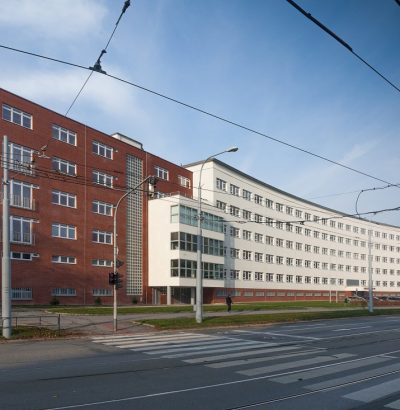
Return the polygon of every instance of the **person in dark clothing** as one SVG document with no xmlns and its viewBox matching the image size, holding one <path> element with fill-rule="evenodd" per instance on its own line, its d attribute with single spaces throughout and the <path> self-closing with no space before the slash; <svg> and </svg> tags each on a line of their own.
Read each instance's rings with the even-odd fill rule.
<svg viewBox="0 0 400 410">
<path fill-rule="evenodd" d="M 229 294 L 226 298 L 227 310 L 229 313 L 231 310 L 232 303 L 232 299 Z"/>
</svg>

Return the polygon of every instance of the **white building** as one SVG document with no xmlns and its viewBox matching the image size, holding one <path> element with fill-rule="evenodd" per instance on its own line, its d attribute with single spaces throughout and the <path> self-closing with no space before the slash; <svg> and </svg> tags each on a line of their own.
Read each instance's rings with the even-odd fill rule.
<svg viewBox="0 0 400 410">
<path fill-rule="evenodd" d="M 272 300 L 341 300 L 353 294 L 363 295 L 368 290 L 370 271 L 375 295 L 400 295 L 400 227 L 374 223 L 332 210 L 284 192 L 250 176 L 214 158 L 205 164 L 201 174 L 204 248 L 202 256 L 203 264 L 204 303 L 221 302 L 229 292 L 237 301 Z M 197 200 L 178 196 L 171 196 L 151 200 L 149 206 L 149 284 L 154 290 L 154 302 L 161 301 L 160 295 L 165 294 L 168 301 L 194 302 L 196 276 L 197 224 Z M 202 162 L 187 165 L 193 173 L 193 186 L 197 188 Z"/>
</svg>

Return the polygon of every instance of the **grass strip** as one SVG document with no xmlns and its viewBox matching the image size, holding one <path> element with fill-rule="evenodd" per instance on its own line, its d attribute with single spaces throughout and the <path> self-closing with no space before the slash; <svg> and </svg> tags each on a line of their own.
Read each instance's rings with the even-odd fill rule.
<svg viewBox="0 0 400 410">
<path fill-rule="evenodd" d="M 232 306 L 233 312 L 268 310 L 276 310 L 283 309 L 287 310 L 294 309 L 305 309 L 311 307 L 336 308 L 342 308 L 349 307 L 354 308 L 354 305 L 341 303 L 331 303 L 323 301 L 309 302 L 298 301 L 300 302 L 277 302 L 255 303 L 237 303 Z M 193 312 L 193 307 L 190 305 L 177 305 L 167 306 L 124 306 L 118 307 L 118 314 L 122 315 L 127 314 L 166 313 L 176 313 Z M 108 315 L 112 314 L 113 310 L 112 306 L 68 307 L 56 306 L 58 307 L 48 307 L 46 310 L 51 313 L 55 313 L 75 315 Z M 226 311 L 226 307 L 223 303 L 218 305 L 204 305 L 204 312 L 219 312 Z"/>
<path fill-rule="evenodd" d="M 365 309 L 353 309 L 349 310 L 342 310 L 318 312 L 298 312 L 266 314 L 257 314 L 235 315 L 234 313 L 225 316 L 209 317 L 205 317 L 200 325 L 192 318 L 155 319 L 140 320 L 138 323 L 152 326 L 158 329 L 166 330 L 167 329 L 182 329 L 197 328 L 201 329 L 206 328 L 228 326 L 250 325 L 257 324 L 265 324 L 281 322 L 289 322 L 306 321 L 322 319 L 329 319 L 353 317 L 389 315 L 396 315 L 400 314 L 400 309 L 382 309 L 376 310 L 372 313 Z"/>
</svg>

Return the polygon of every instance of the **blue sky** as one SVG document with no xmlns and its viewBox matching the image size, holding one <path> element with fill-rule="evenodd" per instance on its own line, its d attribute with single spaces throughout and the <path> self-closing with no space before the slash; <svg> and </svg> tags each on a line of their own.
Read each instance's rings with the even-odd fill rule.
<svg viewBox="0 0 400 410">
<path fill-rule="evenodd" d="M 121 21 L 106 54 L 102 59 L 102 67 L 109 73 L 157 91 L 271 136 L 390 182 L 399 184 L 400 146 L 399 93 L 364 65 L 352 54 L 297 11 L 286 0 L 134 0 Z M 355 213 L 355 201 L 359 190 L 386 185 L 204 115 L 187 109 L 140 90 L 95 73 L 68 116 L 107 133 L 120 132 L 141 142 L 146 150 L 178 164 L 198 161 L 233 145 L 240 147 L 237 153 L 223 155 L 220 159 L 260 180 L 293 194 L 344 212 Z M 0 44 L 22 49 L 91 67 L 109 38 L 123 5 L 124 0 L 0 0 Z M 400 8 L 394 0 L 297 0 L 298 4 L 351 45 L 353 50 L 400 87 Z M 88 75 L 87 71 L 46 61 L 0 49 L 0 86 L 56 111 L 64 114 Z M 359 212 L 399 207 L 399 187 L 363 193 L 359 202 Z M 377 214 L 375 220 L 400 226 L 400 211 Z"/>
</svg>

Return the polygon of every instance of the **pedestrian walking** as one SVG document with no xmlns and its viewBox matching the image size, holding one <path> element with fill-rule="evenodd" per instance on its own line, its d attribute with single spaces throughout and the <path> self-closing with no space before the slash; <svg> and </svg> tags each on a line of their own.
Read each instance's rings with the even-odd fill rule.
<svg viewBox="0 0 400 410">
<path fill-rule="evenodd" d="M 232 299 L 229 294 L 226 298 L 227 310 L 229 313 L 231 310 L 232 303 Z"/>
</svg>

